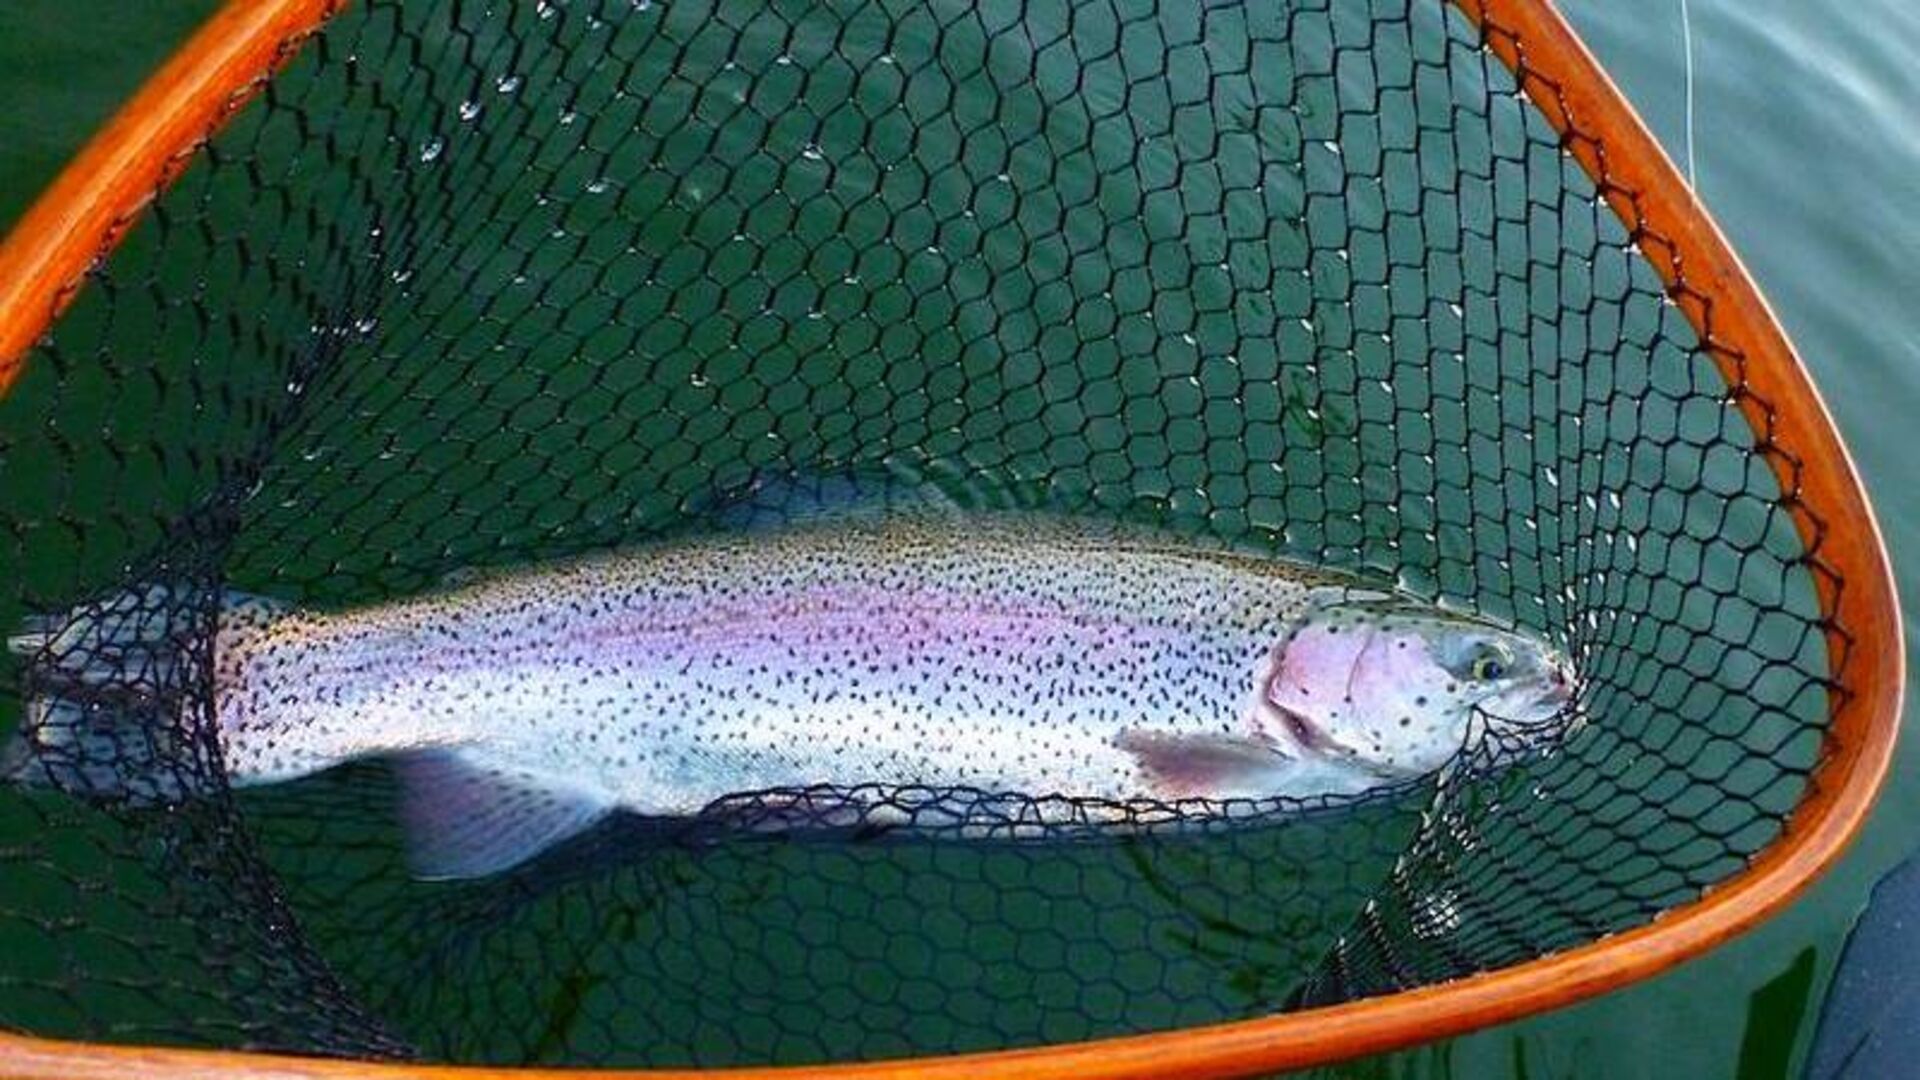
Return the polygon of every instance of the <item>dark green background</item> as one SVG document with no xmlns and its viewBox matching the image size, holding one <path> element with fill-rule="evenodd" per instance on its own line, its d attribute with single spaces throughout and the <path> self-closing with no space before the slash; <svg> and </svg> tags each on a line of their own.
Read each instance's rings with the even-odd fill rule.
<svg viewBox="0 0 1920 1080">
<path fill-rule="evenodd" d="M 1910 107 L 1920 94 L 1920 11 L 1903 0 L 1871 0 L 1830 8 L 1792 0 L 1692 0 L 1696 66 L 1696 158 L 1703 195 L 1764 288 L 1808 361 L 1865 473 L 1897 560 L 1920 546 L 1906 430 L 1920 410 L 1920 311 L 1912 302 L 1912 253 L 1920 249 L 1913 208 L 1920 191 L 1920 134 Z M 1790 912 L 1736 943 L 1643 986 L 1536 1020 L 1336 1070 L 1350 1076 L 1784 1076 L 1803 1056 L 1846 928 L 1875 877 L 1913 845 L 1920 823 L 1909 797 L 1914 750 L 1903 746 L 1892 785 L 1865 837 L 1845 863 Z M 79 144 L 214 5 L 206 0 L 15 0 L 0 6 L 0 223 L 16 218 Z M 1576 24 L 1676 156 L 1683 156 L 1683 60 L 1678 0 L 1624 4 L 1567 0 Z"/>
</svg>

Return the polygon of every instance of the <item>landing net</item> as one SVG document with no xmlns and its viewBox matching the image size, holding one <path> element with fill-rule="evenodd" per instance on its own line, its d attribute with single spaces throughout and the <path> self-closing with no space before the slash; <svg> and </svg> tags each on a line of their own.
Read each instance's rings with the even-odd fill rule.
<svg viewBox="0 0 1920 1080">
<path fill-rule="evenodd" d="M 0 788 L 0 1025 L 37 1036 L 455 1062 L 644 1065 L 818 1063 L 1054 1044 L 1304 1010 L 1506 968 L 1646 925 L 1749 867 L 1806 797 L 1845 684 L 1834 610 L 1820 511 L 1796 524 L 1798 462 L 1757 419 L 1804 403 L 1765 401 L 1701 336 L 1629 225 L 1469 17 L 1437 0 L 1272 3 L 619 0 L 498 4 L 371 0 L 347 5 L 205 146 L 92 273 L 0 405 L 0 627 L 142 586 L 174 660 L 102 651 L 116 707 L 148 710 L 150 737 L 68 768 L 67 787 Z M 326 610 L 439 589 L 450 575 L 621 548 L 692 528 L 713 494 L 775 471 L 902 466 L 1019 504 L 1153 526 L 1361 574 L 1543 634 L 1575 660 L 1583 725 L 1551 754 L 1217 828 L 1001 844 L 716 830 L 670 841 L 620 820 L 513 874 L 454 884 L 407 877 L 386 767 L 367 761 L 290 785 L 227 791 L 210 726 L 212 598 L 227 588 Z M 0 732 L 18 728 L 37 675 L 29 654 L 0 660 Z M 177 779 L 144 797 L 86 796 L 98 772 Z"/>
</svg>

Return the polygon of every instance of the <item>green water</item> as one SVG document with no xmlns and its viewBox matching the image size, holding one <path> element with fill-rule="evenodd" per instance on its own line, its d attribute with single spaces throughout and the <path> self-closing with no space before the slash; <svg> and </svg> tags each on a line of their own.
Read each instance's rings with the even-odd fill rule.
<svg viewBox="0 0 1920 1080">
<path fill-rule="evenodd" d="M 1894 199 L 1910 190 L 1920 143 L 1899 127 L 1915 88 L 1903 65 L 1920 46 L 1920 23 L 1889 0 L 1818 18 L 1786 2 L 1739 6 L 1696 0 L 1697 160 L 1705 193 L 1813 366 L 1877 494 L 1896 554 L 1908 545 L 1893 435 L 1916 395 L 1900 361 L 1915 350 L 1897 255 L 1909 248 Z M 1649 985 L 1535 1021 L 1339 1070 L 1348 1075 L 1784 1075 L 1805 1048 L 1812 1017 L 1846 925 L 1874 875 L 1910 845 L 1915 821 L 1896 793 L 1854 857 L 1803 904 L 1759 932 Z M 0 13 L 0 102 L 7 104 L 0 125 L 0 219 L 14 215 L 71 149 L 210 4 L 150 4 L 130 18 L 119 5 L 68 2 L 15 4 Z M 1587 3 L 1573 8 L 1576 19 L 1669 144 L 1679 146 L 1680 88 L 1679 24 L 1664 3 L 1652 14 L 1625 15 L 1621 6 Z"/>
</svg>

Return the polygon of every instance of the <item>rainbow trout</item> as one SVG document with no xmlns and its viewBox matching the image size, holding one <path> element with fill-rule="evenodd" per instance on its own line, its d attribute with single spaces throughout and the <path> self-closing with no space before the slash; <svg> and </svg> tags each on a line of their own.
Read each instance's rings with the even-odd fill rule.
<svg viewBox="0 0 1920 1080">
<path fill-rule="evenodd" d="M 514 866 L 616 810 L 684 817 L 738 793 L 809 787 L 955 789 L 1130 803 L 1350 794 L 1437 770 L 1459 753 L 1475 715 L 1538 728 L 1568 711 L 1568 664 L 1542 641 L 1298 564 L 1196 546 L 1168 536 L 1025 514 L 840 516 L 690 540 L 495 576 L 416 598 L 337 613 L 297 610 L 234 594 L 221 605 L 212 655 L 213 719 L 228 781 L 236 786 L 286 782 L 357 758 L 391 756 L 401 781 L 401 816 L 415 873 L 428 878 L 475 878 Z M 31 659 L 33 698 L 11 759 L 23 778 L 48 754 L 111 758 L 114 732 L 62 687 L 98 686 L 153 626 L 127 606 L 154 601 L 137 593 L 28 626 L 10 645 Z"/>
</svg>

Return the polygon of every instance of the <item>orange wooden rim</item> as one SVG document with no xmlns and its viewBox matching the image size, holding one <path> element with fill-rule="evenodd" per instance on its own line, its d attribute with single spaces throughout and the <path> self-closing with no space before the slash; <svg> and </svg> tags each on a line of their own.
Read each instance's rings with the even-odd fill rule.
<svg viewBox="0 0 1920 1080">
<path fill-rule="evenodd" d="M 1451 0 L 1476 26 L 1620 215 L 1740 395 L 1803 536 L 1819 544 L 1813 555 L 1822 603 L 1834 626 L 1828 643 L 1845 685 L 1835 690 L 1827 750 L 1783 835 L 1740 874 L 1650 924 L 1552 956 L 1444 984 L 1304 1012 L 1091 1042 L 975 1054 L 842 1065 L 720 1071 L 495 1070 L 57 1041 L 0 1034 L 0 1077 L 232 1076 L 485 1078 L 490 1077 L 747 1077 L 962 1078 L 987 1074 L 1034 1078 L 1227 1077 L 1313 1065 L 1439 1038 L 1567 1004 L 1657 973 L 1730 938 L 1788 903 L 1837 858 L 1867 815 L 1890 761 L 1904 689 L 1902 629 L 1882 538 L 1849 457 L 1812 382 L 1750 277 L 1658 143 L 1549 0 Z M 92 266 L 180 166 L 343 0 L 231 0 L 90 143 L 0 247 L 0 394 Z"/>
<path fill-rule="evenodd" d="M 24 367 L 25 355 L 74 297 L 89 269 L 108 254 L 141 211 L 175 177 L 219 127 L 257 92 L 285 59 L 345 1 L 341 0 L 229 0 L 139 91 L 87 145 L 33 205 L 0 246 L 0 396 L 4 394 Z"/>
</svg>

